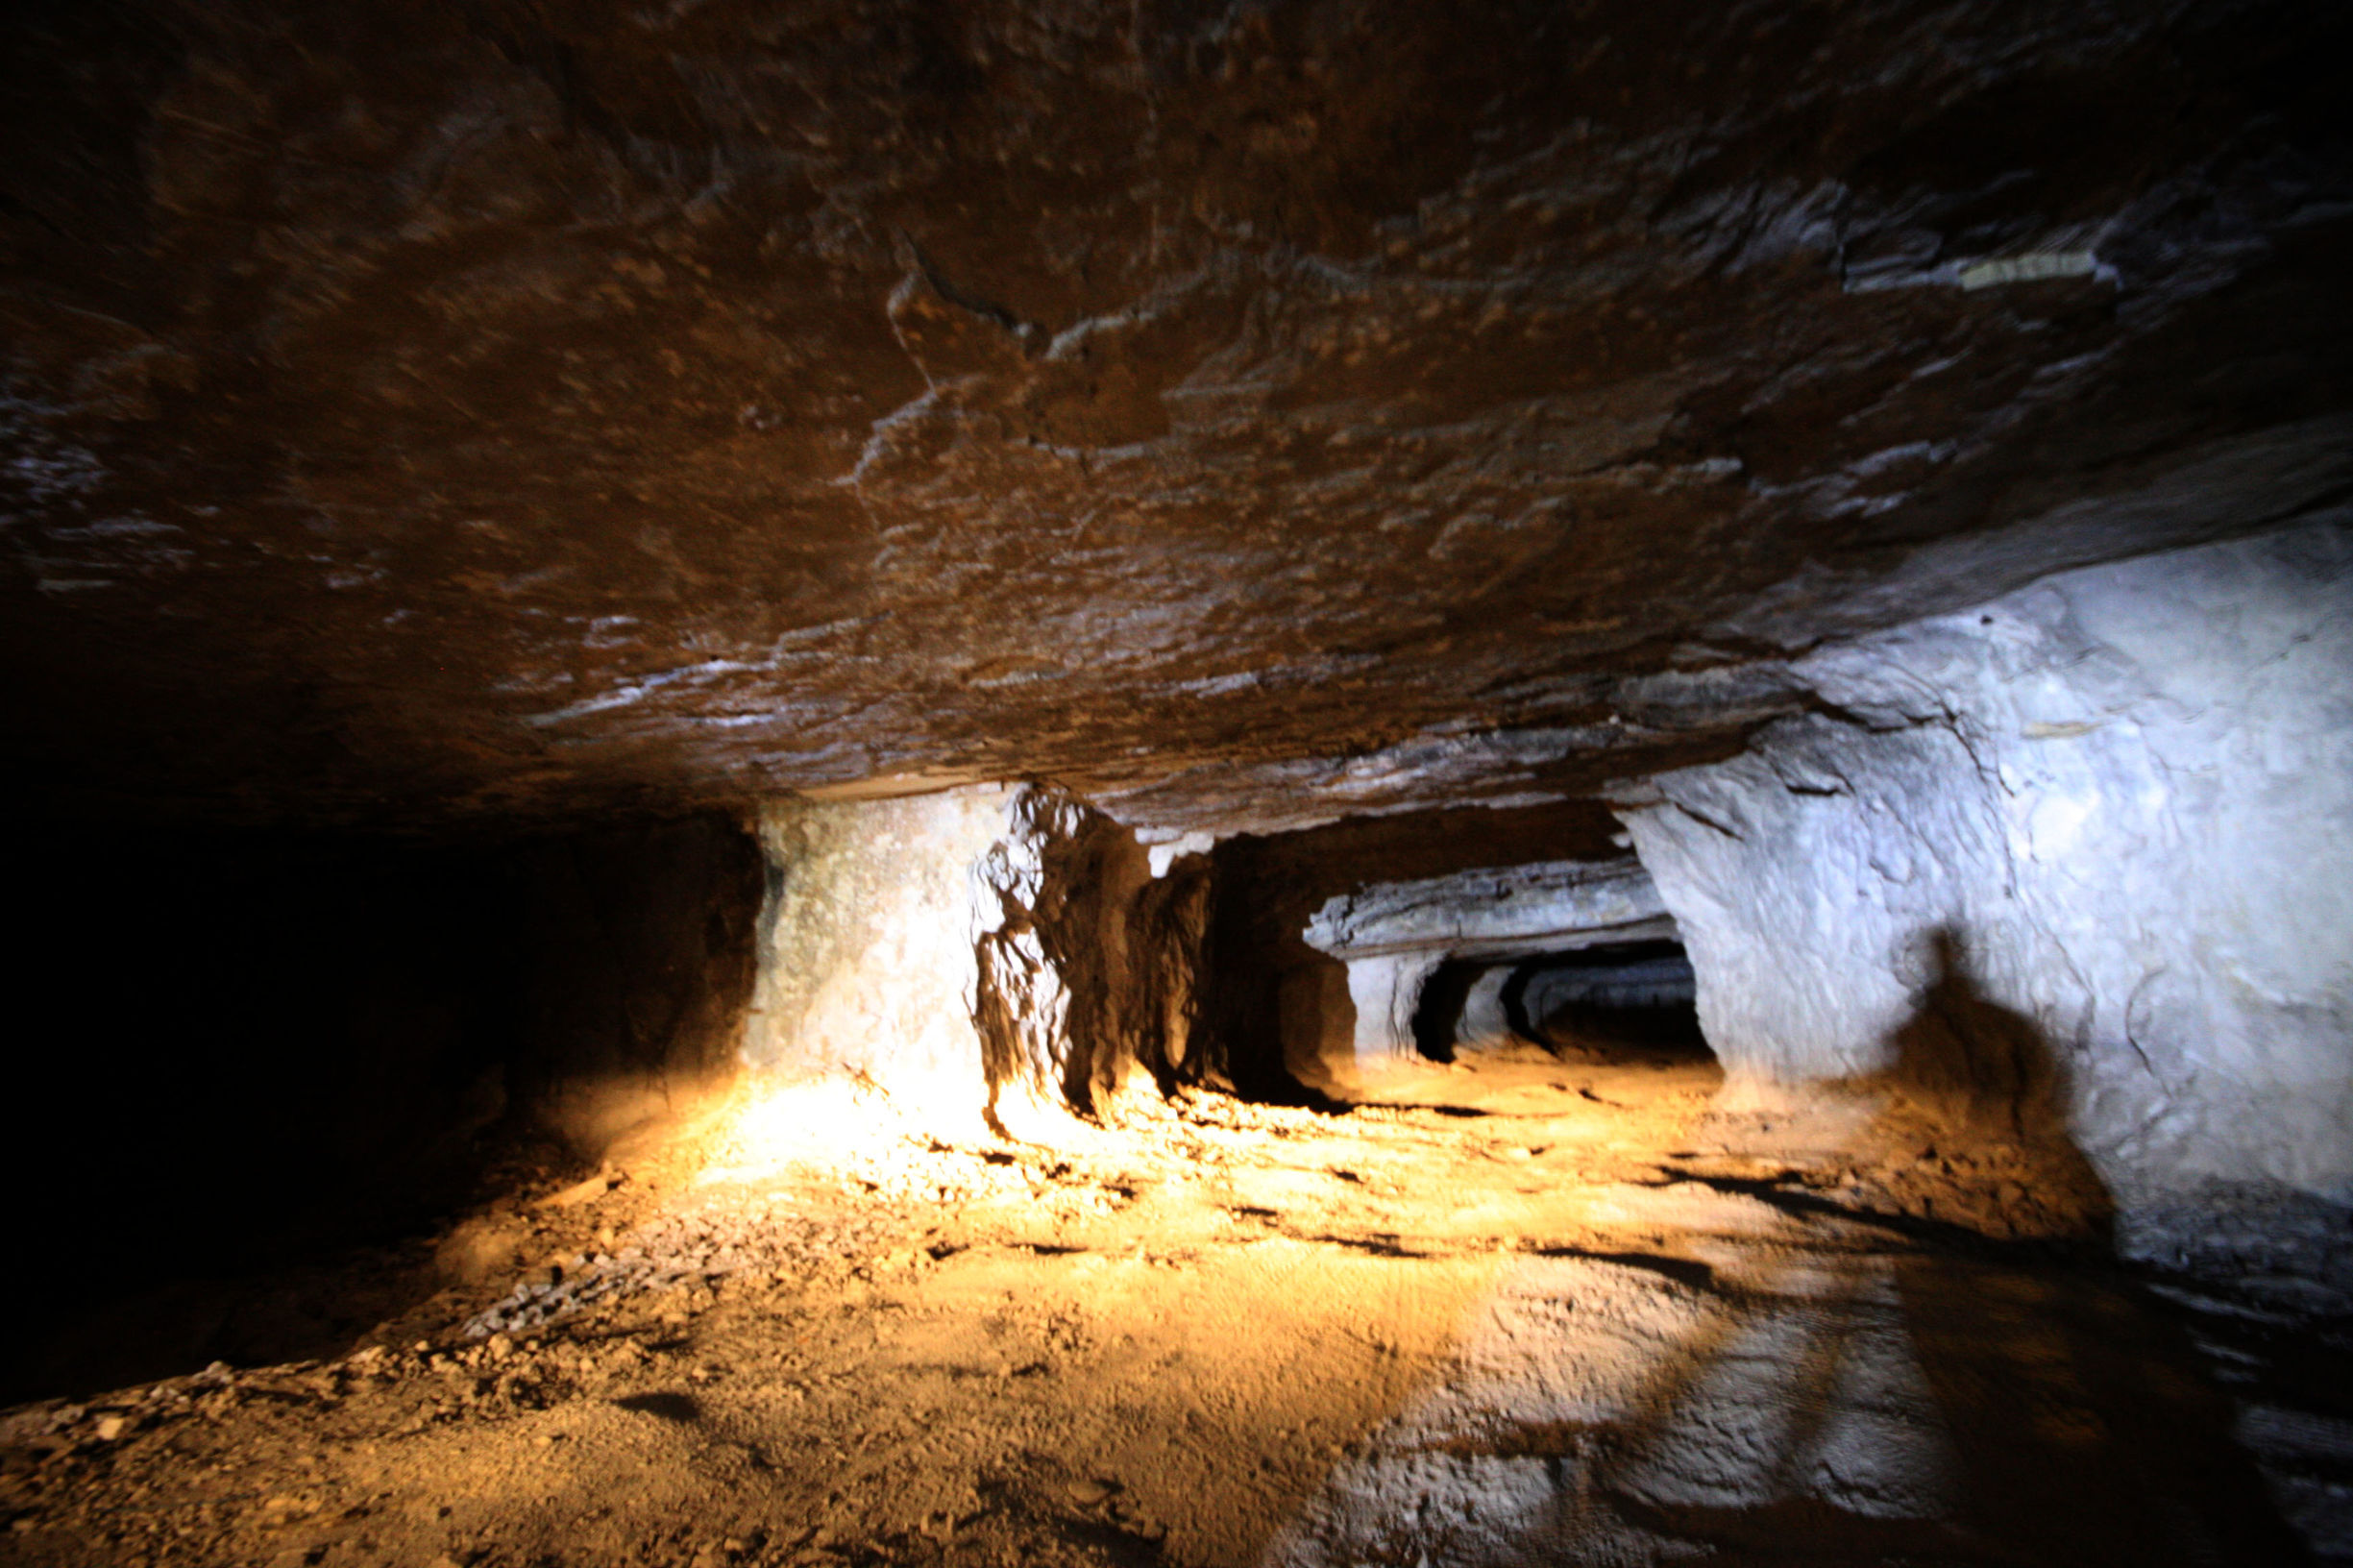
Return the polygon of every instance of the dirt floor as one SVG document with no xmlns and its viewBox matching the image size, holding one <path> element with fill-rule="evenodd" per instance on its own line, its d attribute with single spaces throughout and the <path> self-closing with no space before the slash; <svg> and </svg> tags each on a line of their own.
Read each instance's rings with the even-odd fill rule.
<svg viewBox="0 0 2353 1568">
<path fill-rule="evenodd" d="M 1117 1127 L 1042 1123 L 1035 1142 L 995 1139 L 956 1113 L 838 1081 L 777 1090 L 466 1217 L 434 1251 L 443 1289 L 335 1360 L 208 1371 L 0 1416 L 0 1558 L 31 1564 L 698 1564 L 2191 1563 L 2312 1561 L 2234 1431 L 2247 1407 L 2216 1386 L 2212 1335 L 2099 1258 L 2097 1194 L 2066 1153 L 1954 1127 L 1886 1091 L 1826 1096 L 1798 1109 L 1726 1110 L 1706 1064 L 1562 1060 L 1524 1046 L 1369 1078 L 1346 1112 L 1259 1107 L 1213 1093 L 1130 1099 Z"/>
</svg>

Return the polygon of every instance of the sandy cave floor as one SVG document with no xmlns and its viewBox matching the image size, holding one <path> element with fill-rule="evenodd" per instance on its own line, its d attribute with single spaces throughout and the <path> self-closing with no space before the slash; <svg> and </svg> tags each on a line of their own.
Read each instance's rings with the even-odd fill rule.
<svg viewBox="0 0 2353 1568">
<path fill-rule="evenodd" d="M 0 1559 L 34 1564 L 1500 1563 L 1505 1562 L 2277 1563 L 2309 1559 L 2280 1507 L 2322 1534 L 2349 1494 L 2323 1435 L 2251 1459 L 2243 1439 L 2274 1355 L 2260 1319 L 2182 1286 L 2165 1297 L 2063 1238 L 2075 1224 L 2078 1172 L 2047 1150 L 1954 1135 L 1903 1102 L 1859 1094 L 1770 1114 L 1721 1110 L 1710 1066 L 1562 1061 L 1525 1047 L 1379 1075 L 1346 1114 L 1250 1105 L 1209 1092 L 1130 1102 L 1117 1127 L 1061 1126 L 1050 1142 L 1006 1142 L 853 1085 L 807 1085 L 637 1150 L 622 1164 L 471 1215 L 439 1243 L 455 1285 L 338 1360 L 211 1371 L 0 1415 Z"/>
</svg>

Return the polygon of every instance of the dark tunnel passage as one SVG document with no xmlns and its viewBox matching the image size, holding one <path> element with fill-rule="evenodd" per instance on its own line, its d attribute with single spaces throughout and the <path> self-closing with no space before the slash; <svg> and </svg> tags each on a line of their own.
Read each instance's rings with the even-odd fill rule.
<svg viewBox="0 0 2353 1568">
<path fill-rule="evenodd" d="M 1454 1062 L 1466 1007 L 1472 989 L 1492 965 L 1471 960 L 1451 959 L 1442 962 L 1424 982 L 1412 1017 L 1413 1041 L 1421 1057 L 1437 1062 Z"/>
<path fill-rule="evenodd" d="M 0 850 L 0 876 L 34 919 L 0 953 L 0 982 L 26 1006 L 0 1179 L 27 1200 L 13 1226 L 24 1256 L 74 1262 L 0 1306 L 0 1402 L 93 1389 L 227 1360 L 244 1365 L 336 1352 L 451 1285 L 431 1243 L 459 1213 L 545 1163 L 565 1171 L 629 1127 L 715 1091 L 734 1070 L 735 1016 L 750 987 L 762 874 L 756 845 L 731 821 L 707 816 L 507 840 L 436 845 L 348 834 L 62 831 L 19 835 Z"/>
<path fill-rule="evenodd" d="M 1695 971 L 1681 944 L 1671 941 L 1596 946 L 1525 961 L 1503 984 L 1500 1000 L 1513 1031 L 1558 1053 L 1713 1059 L 1697 1014 Z"/>
<path fill-rule="evenodd" d="M 1460 1051 L 1510 1041 L 1535 1045 L 1568 1061 L 1708 1062 L 1715 1060 L 1698 1020 L 1695 970 L 1680 943 L 1671 940 L 1607 943 L 1517 958 L 1451 958 L 1441 962 L 1423 982 L 1412 1018 L 1414 1045 L 1423 1059 L 1451 1064 Z"/>
</svg>

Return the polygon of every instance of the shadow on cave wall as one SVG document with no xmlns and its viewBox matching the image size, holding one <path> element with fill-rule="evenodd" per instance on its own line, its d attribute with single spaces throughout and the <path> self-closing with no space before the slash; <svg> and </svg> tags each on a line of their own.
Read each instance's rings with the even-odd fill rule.
<svg viewBox="0 0 2353 1568">
<path fill-rule="evenodd" d="M 2114 1228 L 2115 1199 L 2095 1166 L 2074 1141 L 2070 1128 L 2072 1087 L 2066 1061 L 2036 1021 L 1991 999 L 1972 975 L 1965 938 L 1951 926 L 1939 926 L 1923 935 L 1919 948 L 1927 980 L 1911 1014 L 1891 1035 L 1890 1086 L 1972 1140 L 2016 1146 L 2037 1180 L 2045 1206 L 2067 1214 L 2073 1238 L 2104 1247 Z"/>
<path fill-rule="evenodd" d="M 1962 1531 L 2023 1562 L 2205 1562 L 2287 1565 L 2310 1560 L 2231 1433 L 2235 1412 L 2170 1315 L 2157 1311 L 2110 1262 L 2115 1197 L 2070 1132 L 2071 1087 L 2066 1059 L 2035 1020 L 1990 998 L 1973 976 L 1965 937 L 1940 926 L 1922 941 L 1928 979 L 1911 1017 L 1894 1033 L 1890 1077 L 1898 1091 L 1928 1102 L 1959 1145 L 2015 1143 L 2045 1205 L 2065 1218 L 2064 1234 L 2022 1246 L 1981 1242 L 1921 1247 L 1899 1259 L 1895 1271 L 1905 1324 L 1951 1443 Z"/>
<path fill-rule="evenodd" d="M 1923 938 L 1927 985 L 1894 1038 L 1884 1112 L 1855 1141 L 1856 1158 L 1927 1139 L 1966 1176 L 1971 1149 L 2007 1144 L 2067 1212 L 2061 1234 L 2012 1241 L 1979 1233 L 1958 1218 L 1854 1213 L 1779 1180 L 1710 1183 L 1774 1204 L 1798 1225 L 1744 1256 L 1732 1290 L 1704 1286 L 1702 1322 L 1655 1360 L 1600 1441 L 1582 1437 L 1556 1509 L 1517 1546 L 1529 1559 L 1632 1531 L 1698 1547 L 1723 1563 L 1918 1560 L 1975 1564 L 2291 1565 L 2312 1561 L 2232 1435 L 2235 1412 L 2170 1315 L 2155 1309 L 2107 1255 L 2114 1199 L 2069 1133 L 2066 1059 L 2032 1019 L 1993 1000 L 1973 979 L 1963 936 L 1947 928 Z M 1727 1433 L 1775 1430 L 1770 1449 L 1750 1450 Z M 1874 1475 L 1912 1501 L 1894 1507 Z"/>
</svg>

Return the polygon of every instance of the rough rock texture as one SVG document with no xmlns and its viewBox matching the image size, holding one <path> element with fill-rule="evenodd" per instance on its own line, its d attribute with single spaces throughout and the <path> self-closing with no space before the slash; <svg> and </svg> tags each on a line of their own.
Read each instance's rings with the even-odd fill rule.
<svg viewBox="0 0 2353 1568">
<path fill-rule="evenodd" d="M 2243 530 L 2334 502 L 2347 479 L 2348 204 L 2343 9 L 2290 2 L 1885 1 L 1845 8 L 1443 7 L 1374 0 L 773 4 L 54 0 L 11 8 L 0 48 L 0 669 L 6 761 L 43 800 L 281 820 L 429 820 L 754 796 L 876 776 L 1063 779 L 1135 823 L 1223 830 L 1575 791 L 1676 759 L 1617 698 L 1622 679 L 1973 602 L 2057 567 Z"/>
<path fill-rule="evenodd" d="M 2079 1141 L 2120 1186 L 2181 1185 L 2203 1173 L 2340 1191 L 2353 1179 L 2353 541 L 2341 527 L 2312 527 L 2058 576 L 1973 610 L 1821 650 L 1793 669 L 1824 711 L 1773 723 L 1739 760 L 1663 775 L 1624 816 L 1690 947 L 1707 1038 L 1733 1074 L 1785 1081 L 1904 1069 L 1971 1076 L 2000 1090 L 2053 1080 Z M 1980 1027 L 1940 1050 L 1991 1051 L 1999 1060 L 1912 1061 L 1942 997 L 1962 999 Z"/>
<path fill-rule="evenodd" d="M 1444 957 L 1440 953 L 1415 951 L 1347 960 L 1346 976 L 1347 997 L 1353 1016 L 1350 1039 L 1355 1061 L 1360 1066 L 1415 1054 L 1417 1047 L 1414 1023 L 1425 987 Z"/>
<path fill-rule="evenodd" d="M 1826 1562 L 2273 1564 L 2314 1559 L 2272 1511 L 2251 1462 L 2231 1441 L 2228 1406 L 2199 1380 L 2171 1326 L 2142 1319 L 2113 1283 L 1838 1237 L 1835 1225 L 1799 1224 L 1752 1196 L 1627 1184 L 1607 1212 L 1621 1225 L 1643 1218 L 1682 1244 L 1681 1256 L 1564 1249 L 1510 1261 L 1468 1321 L 1455 1360 L 1338 1464 L 1263 1558 L 1270 1568 L 1408 1562 L 1436 1568 L 1514 1568 L 1529 1563 Z"/>
<path fill-rule="evenodd" d="M 9 1054 L 71 1056 L 74 1108 L 122 1102 L 118 1128 L 46 1117 L 21 1169 L 38 1223 L 104 1230 L 105 1201 L 49 1201 L 61 1170 L 166 1188 L 169 1208 L 246 1216 L 404 1186 L 421 1139 L 536 1107 L 593 1143 L 621 1114 L 563 1089 L 580 1067 L 640 1104 L 723 1060 L 745 983 L 749 1058 L 1107 1112 L 1138 1069 L 1328 1108 L 1363 1033 L 1402 1045 L 1437 972 L 1472 1028 L 1512 1010 L 1458 905 L 1359 974 L 1303 935 L 1326 901 L 1478 868 L 1615 860 L 1613 798 L 1691 951 L 1710 1038 L 1745 1084 L 1891 1070 L 2044 1148 L 2070 1127 L 2118 1188 L 2266 1176 L 2311 1194 L 2353 1184 L 2353 840 L 2344 527 L 2353 504 L 2353 144 L 2343 108 L 2353 11 L 2301 0 L 1899 0 L 1718 8 L 1398 0 L 27 0 L 0 18 L 0 765 L 12 821 L 263 826 L 257 967 L 198 888 L 149 903 L 138 855 L 109 858 L 33 950 L 102 955 L 16 993 L 80 999 L 105 1027 Z M 1868 1398 L 1798 1401 L 1818 1315 L 1847 1311 L 1879 1343 L 1884 1299 L 1762 1275 L 1789 1311 L 1727 1362 L 1817 1413 L 1835 1455 L 1745 1425 L 1760 1463 L 1729 1491 L 1753 1528 L 1870 1489 L 1840 1465 L 1908 1395 L 1875 1350 L 1852 1362 Z M 1494 1455 L 1520 1482 L 1614 1475 L 1645 1508 L 1711 1509 L 1667 1445 L 1573 1473 L 1582 1408 L 1542 1405 L 1547 1447 Z M 751 932 L 744 837 L 722 820 L 579 864 L 534 834 L 699 811 L 760 821 L 768 915 Z M 143 912 L 167 953 L 126 981 L 112 937 Z M 1831 1492 L 1766 1488 L 1781 1453 L 1838 1471 Z M 345 833 L 326 872 L 303 863 L 310 829 Z"/>
<path fill-rule="evenodd" d="M 1009 830 L 973 868 L 976 986 L 972 1014 L 982 1038 L 993 1115 L 1006 1090 L 1019 1090 L 1088 1113 L 1101 1113 L 1140 1068 L 1165 1086 L 1197 1062 L 1192 1044 L 1210 882 L 1207 866 L 1190 857 L 1156 878 L 1133 833 L 1061 791 L 1030 787 L 1012 803 Z"/>
<path fill-rule="evenodd" d="M 1466 987 L 1462 1006 L 1454 1030 L 1454 1044 L 1475 1048 L 1490 1048 L 1513 1043 L 1522 1037 L 1504 1002 L 1504 988 L 1513 977 L 1516 967 L 1498 965 L 1480 970 Z"/>
<path fill-rule="evenodd" d="M 1561 861 L 1505 868 L 1476 868 L 1438 878 L 1373 885 L 1327 901 L 1310 921 L 1304 936 L 1311 945 L 1340 958 L 1429 949 L 1454 955 L 1507 955 L 1673 935 L 1672 921 L 1650 876 L 1632 855 L 1614 862 Z"/>
<path fill-rule="evenodd" d="M 965 788 L 914 798 L 774 804 L 761 819 L 770 877 L 754 1022 L 746 1055 L 756 1067 L 787 1074 L 846 1069 L 901 1089 L 931 1081 L 955 1100 L 985 1100 L 993 1116 L 1018 1101 L 1098 1114 L 1138 1069 L 1165 1084 L 1192 1066 L 1198 959 L 1207 915 L 1208 869 L 1191 858 L 1156 879 L 1134 834 L 1060 791 Z"/>
</svg>

